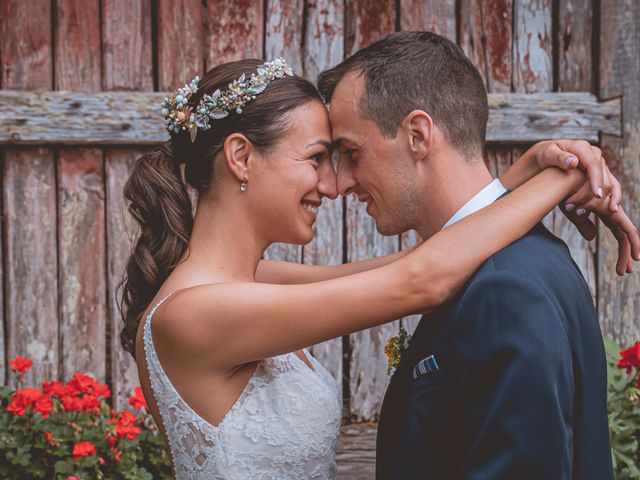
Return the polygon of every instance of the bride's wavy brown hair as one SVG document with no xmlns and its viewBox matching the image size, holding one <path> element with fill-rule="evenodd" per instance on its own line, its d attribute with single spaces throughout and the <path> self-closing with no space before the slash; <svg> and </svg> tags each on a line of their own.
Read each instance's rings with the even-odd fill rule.
<svg viewBox="0 0 640 480">
<path fill-rule="evenodd" d="M 268 152 L 285 134 L 289 125 L 288 112 L 312 101 L 323 101 L 314 85 L 301 77 L 287 76 L 274 80 L 254 100 L 247 103 L 241 114 L 231 113 L 223 120 L 212 120 L 210 130 L 199 130 L 196 139 L 192 144 L 187 132 L 171 134 L 171 139 L 138 159 L 123 190 L 130 212 L 140 226 L 140 235 L 128 260 L 122 281 L 119 286 L 121 293 L 119 308 L 124 324 L 120 332 L 120 340 L 123 348 L 135 358 L 135 337 L 142 316 L 164 282 L 186 252 L 193 227 L 192 205 L 187 188 L 188 184 L 199 194 L 207 191 L 212 182 L 214 158 L 222 149 L 226 137 L 234 132 L 243 133 L 260 151 Z M 244 74 L 249 77 L 263 61 L 248 59 L 220 65 L 208 71 L 200 81 L 197 93 L 190 98 L 189 104 L 194 110 L 204 93 L 210 94 L 217 89 L 225 90 L 230 82 Z M 181 170 L 184 163 L 184 179 Z"/>
</svg>

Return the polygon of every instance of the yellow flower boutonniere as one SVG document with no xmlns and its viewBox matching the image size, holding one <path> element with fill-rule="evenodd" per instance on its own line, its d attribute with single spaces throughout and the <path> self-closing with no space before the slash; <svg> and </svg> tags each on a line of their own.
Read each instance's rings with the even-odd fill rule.
<svg viewBox="0 0 640 480">
<path fill-rule="evenodd" d="M 404 328 L 400 327 L 400 331 L 399 335 L 391 337 L 387 342 L 384 350 L 388 360 L 388 364 L 387 375 L 391 375 L 391 371 L 399 365 L 403 352 L 408 348 L 411 337 L 411 334 L 408 334 Z"/>
</svg>

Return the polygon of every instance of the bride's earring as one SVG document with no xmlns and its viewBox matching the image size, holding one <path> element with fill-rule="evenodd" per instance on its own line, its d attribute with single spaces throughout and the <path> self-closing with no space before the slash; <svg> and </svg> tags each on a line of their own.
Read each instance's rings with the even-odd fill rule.
<svg viewBox="0 0 640 480">
<path fill-rule="evenodd" d="M 247 190 L 247 182 L 248 180 L 246 174 L 244 176 L 244 180 L 241 184 L 240 189 L 243 193 L 244 192 Z"/>
</svg>

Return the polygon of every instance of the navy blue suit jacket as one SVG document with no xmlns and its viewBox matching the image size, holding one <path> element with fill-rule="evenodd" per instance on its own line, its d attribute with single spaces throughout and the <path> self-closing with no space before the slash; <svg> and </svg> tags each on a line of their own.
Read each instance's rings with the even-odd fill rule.
<svg viewBox="0 0 640 480">
<path fill-rule="evenodd" d="M 378 431 L 376 479 L 493 479 L 582 479 L 607 480 L 613 478 L 606 404 L 606 361 L 601 333 L 588 287 L 564 244 L 539 224 L 524 237 L 490 258 L 472 278 L 455 300 L 422 318 L 392 378 L 383 403 Z M 440 369 L 414 377 L 412 373 L 416 363 L 433 354 Z"/>
</svg>

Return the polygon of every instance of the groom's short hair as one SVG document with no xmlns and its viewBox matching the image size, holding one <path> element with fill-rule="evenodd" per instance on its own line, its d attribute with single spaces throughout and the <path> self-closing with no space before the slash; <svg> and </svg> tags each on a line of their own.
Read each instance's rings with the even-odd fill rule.
<svg viewBox="0 0 640 480">
<path fill-rule="evenodd" d="M 431 116 L 434 122 L 444 133 L 449 143 L 463 153 L 469 155 L 481 155 L 484 147 L 488 110 L 486 90 L 481 75 L 459 46 L 447 39 L 432 32 L 397 32 L 371 44 L 357 52 L 336 66 L 318 75 L 318 89 L 328 103 L 336 87 L 345 74 L 355 71 L 361 73 L 365 80 L 365 91 L 360 102 L 360 114 L 376 123 L 383 135 L 394 139 L 400 124 L 407 114 L 414 110 L 423 110 Z"/>
</svg>

